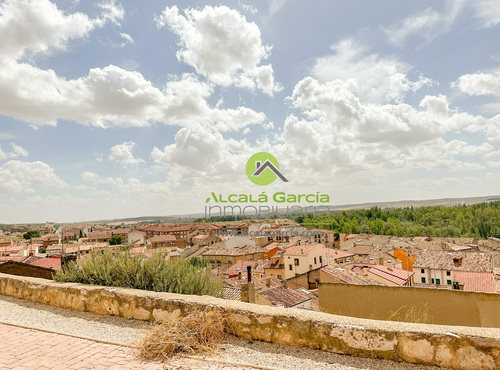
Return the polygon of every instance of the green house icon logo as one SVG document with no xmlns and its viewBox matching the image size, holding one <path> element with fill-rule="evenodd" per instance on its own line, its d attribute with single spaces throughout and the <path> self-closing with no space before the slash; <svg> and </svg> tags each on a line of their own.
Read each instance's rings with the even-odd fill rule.
<svg viewBox="0 0 500 370">
<path fill-rule="evenodd" d="M 279 169 L 279 164 L 277 159 L 272 155 L 266 152 L 260 152 L 251 156 L 247 162 L 246 167 L 246 172 L 249 179 L 255 184 L 263 186 L 268 185 L 272 183 L 279 177 L 283 182 L 289 182 L 281 173 Z"/>
</svg>

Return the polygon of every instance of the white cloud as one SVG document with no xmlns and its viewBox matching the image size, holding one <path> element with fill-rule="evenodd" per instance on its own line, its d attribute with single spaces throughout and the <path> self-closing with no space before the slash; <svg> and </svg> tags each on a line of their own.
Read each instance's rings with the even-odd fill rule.
<svg viewBox="0 0 500 370">
<path fill-rule="evenodd" d="M 55 174 L 53 168 L 46 164 L 40 161 L 30 162 L 23 162 L 15 160 L 11 160 L 0 166 L 0 177 L 2 180 L 0 183 L 0 192 L 7 193 L 22 193 L 36 191 L 32 186 L 37 185 L 49 189 L 58 188 L 63 188 L 67 187 L 67 184 Z"/>
<path fill-rule="evenodd" d="M 93 22 L 87 15 L 80 13 L 65 15 L 54 4 L 47 0 L 6 0 L 0 7 L 0 55 L 9 56 L 17 59 L 23 56 L 25 52 L 29 50 L 33 53 L 46 52 L 51 48 L 60 49 L 65 49 L 68 40 L 85 36 L 94 26 Z"/>
<path fill-rule="evenodd" d="M 154 122 L 185 126 L 201 124 L 213 125 L 221 130 L 233 130 L 265 121 L 265 115 L 244 107 L 238 107 L 234 109 L 212 108 L 206 101 L 214 91 L 211 84 L 201 82 L 191 73 L 169 82 L 161 89 L 156 87 L 139 72 L 131 71 L 112 65 L 102 68 L 92 68 L 86 76 L 70 80 L 60 77 L 52 70 L 43 70 L 30 64 L 19 62 L 25 51 L 36 52 L 48 52 L 51 48 L 64 49 L 71 38 L 83 37 L 95 26 L 102 26 L 107 22 L 117 23 L 124 15 L 122 7 L 114 1 L 101 4 L 103 12 L 98 21 L 80 13 L 66 15 L 53 4 L 45 0 L 35 1 L 26 0 L 17 2 L 9 1 L 2 5 L 0 16 L 0 88 L 0 113 L 38 125 L 56 125 L 58 120 L 66 119 L 98 127 L 121 126 L 147 126 Z M 273 83 L 269 78 L 269 66 L 255 66 L 255 82 L 261 89 L 269 89 Z M 121 35 L 126 38 L 131 39 L 125 34 Z"/>
<path fill-rule="evenodd" d="M 172 167 L 181 168 L 187 171 L 197 170 L 196 177 L 201 173 L 217 176 L 232 172 L 241 163 L 242 159 L 241 152 L 250 153 L 251 149 L 244 141 L 240 142 L 236 140 L 224 138 L 221 133 L 201 127 L 196 128 L 183 128 L 177 132 L 173 144 L 167 145 L 161 150 L 155 146 L 151 154 L 155 163 Z"/>
<path fill-rule="evenodd" d="M 130 141 L 124 143 L 113 146 L 110 150 L 109 161 L 114 162 L 120 163 L 125 165 L 142 163 L 145 161 L 139 158 L 135 158 L 132 151 L 136 144 L 135 142 Z"/>
<path fill-rule="evenodd" d="M 120 26 L 119 20 L 123 19 L 125 14 L 124 10 L 121 4 L 116 2 L 116 0 L 112 0 L 108 1 L 104 1 L 97 5 L 103 10 L 101 16 L 93 21 L 97 26 L 102 27 L 108 22 L 113 23 Z"/>
<path fill-rule="evenodd" d="M 500 95 L 500 72 L 492 73 L 482 73 L 478 72 L 473 74 L 466 74 L 459 77 L 456 81 L 451 84 L 451 86 L 457 88 L 463 92 L 473 96 L 488 95 Z"/>
<path fill-rule="evenodd" d="M 11 147 L 12 147 L 12 151 L 8 153 L 3 150 L 2 149 L 0 145 L 0 160 L 20 157 L 24 157 L 28 156 L 29 152 L 25 149 L 13 143 L 10 143 Z"/>
<path fill-rule="evenodd" d="M 84 181 L 89 183 L 93 185 L 111 185 L 119 187 L 123 185 L 124 183 L 123 179 L 121 178 L 114 178 L 110 177 L 102 178 L 100 177 L 96 174 L 92 172 L 88 171 L 84 171 L 81 175 L 81 176 Z"/>
<path fill-rule="evenodd" d="M 244 11 L 248 12 L 252 14 L 256 14 L 258 11 L 256 7 L 250 4 L 245 4 L 238 0 L 238 4 L 240 8 Z"/>
<path fill-rule="evenodd" d="M 98 127 L 121 126 L 148 126 L 152 122 L 162 122 L 174 125 L 188 125 L 192 123 L 216 124 L 221 130 L 234 130 L 251 124 L 262 123 L 265 119 L 265 115 L 245 107 L 231 109 L 211 108 L 205 100 L 213 93 L 210 85 L 198 81 L 191 75 L 184 75 L 180 80 L 168 82 L 163 91 L 155 87 L 138 72 L 130 71 L 111 65 L 104 68 L 91 69 L 88 76 L 68 81 L 59 77 L 51 70 L 45 71 L 24 63 L 18 64 L 12 61 L 4 61 L 4 68 L 0 70 L 0 112 L 18 119 L 40 125 L 56 125 L 58 119 L 67 119 Z"/>
<path fill-rule="evenodd" d="M 303 167 L 329 174 L 335 172 L 347 175 L 356 171 L 388 168 L 423 169 L 445 169 L 449 171 L 472 170 L 482 169 L 480 157 L 494 150 L 492 144 L 484 143 L 478 146 L 457 140 L 445 141 L 443 135 L 473 128 L 477 131 L 483 131 L 494 126 L 485 118 L 457 112 L 449 108 L 448 102 L 445 96 L 427 96 L 422 99 L 418 110 L 406 104 L 363 104 L 350 89 L 356 89 L 352 84 L 336 80 L 323 84 L 308 76 L 295 86 L 292 96 L 287 99 L 292 107 L 300 109 L 304 119 L 291 114 L 285 121 L 280 150 L 291 163 L 303 163 Z M 474 157 L 464 160 L 464 156 Z"/>
<path fill-rule="evenodd" d="M 270 95 L 282 88 L 275 83 L 273 70 L 271 65 L 260 65 L 261 62 L 269 56 L 272 47 L 262 44 L 260 29 L 255 23 L 249 22 L 237 11 L 224 6 L 213 7 L 208 5 L 201 10 L 190 8 L 184 10 L 184 16 L 180 14 L 177 6 L 168 7 L 156 19 L 158 27 L 167 27 L 179 36 L 179 43 L 180 49 L 177 53 L 178 59 L 195 68 L 196 72 L 204 76 L 214 83 L 224 86 L 235 85 L 253 90 L 257 88 Z"/>
<path fill-rule="evenodd" d="M 497 0 L 476 0 L 473 2 L 473 6 L 475 13 L 476 17 L 483 21 L 483 26 L 487 28 L 495 26 L 500 23 L 500 8 L 499 4 Z"/>
<path fill-rule="evenodd" d="M 412 37 L 424 39 L 424 43 L 429 43 L 442 34 L 449 31 L 456 19 L 465 7 L 466 1 L 462 0 L 446 1 L 444 12 L 437 12 L 430 7 L 414 15 L 409 16 L 398 23 L 387 27 L 381 27 L 386 35 L 388 41 L 392 44 L 400 47 Z"/>
<path fill-rule="evenodd" d="M 129 43 L 133 44 L 135 42 L 132 36 L 128 35 L 130 34 L 120 32 L 120 36 L 127 42 L 125 43 Z"/>
<path fill-rule="evenodd" d="M 375 53 L 370 53 L 370 48 L 362 45 L 353 39 L 345 39 L 331 46 L 334 54 L 323 57 L 317 58 L 312 69 L 313 76 L 323 81 L 331 81 L 337 79 L 350 82 L 351 88 L 355 90 L 363 100 L 379 103 L 389 101 L 401 102 L 407 92 L 414 92 L 426 85 L 432 85 L 433 81 L 422 76 L 415 81 L 408 80 L 407 74 L 413 67 L 393 56 L 382 57 Z"/>
</svg>

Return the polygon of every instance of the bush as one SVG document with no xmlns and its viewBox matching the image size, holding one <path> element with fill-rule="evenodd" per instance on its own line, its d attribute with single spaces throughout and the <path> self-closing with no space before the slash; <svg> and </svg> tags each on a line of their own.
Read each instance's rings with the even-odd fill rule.
<svg viewBox="0 0 500 370">
<path fill-rule="evenodd" d="M 54 275 L 54 280 L 62 282 L 74 282 L 107 286 L 114 286 L 163 292 L 198 295 L 208 295 L 220 297 L 222 285 L 222 280 L 213 277 L 209 269 L 195 266 L 187 259 L 166 262 L 166 253 L 157 253 L 148 258 L 142 255 L 132 255 L 126 250 L 121 250 L 113 256 L 108 250 L 103 253 L 93 252 L 79 265 L 72 262 Z"/>
<path fill-rule="evenodd" d="M 122 244 L 122 236 L 120 235 L 113 235 L 109 240 L 109 244 L 112 245 L 118 245 Z"/>
</svg>

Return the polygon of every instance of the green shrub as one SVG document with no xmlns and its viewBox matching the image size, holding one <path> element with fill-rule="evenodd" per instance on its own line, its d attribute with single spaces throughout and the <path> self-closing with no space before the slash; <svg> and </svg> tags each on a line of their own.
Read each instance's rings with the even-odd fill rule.
<svg viewBox="0 0 500 370">
<path fill-rule="evenodd" d="M 213 277 L 209 269 L 196 266 L 188 259 L 173 261 L 165 261 L 166 253 L 157 253 L 148 258 L 142 255 L 132 255 L 126 250 L 122 250 L 113 255 L 108 250 L 103 253 L 93 252 L 79 265 L 72 262 L 54 275 L 54 280 L 61 282 L 74 282 L 99 285 L 124 287 L 162 292 L 167 292 L 183 294 L 220 296 L 222 285 L 222 280 Z"/>
</svg>

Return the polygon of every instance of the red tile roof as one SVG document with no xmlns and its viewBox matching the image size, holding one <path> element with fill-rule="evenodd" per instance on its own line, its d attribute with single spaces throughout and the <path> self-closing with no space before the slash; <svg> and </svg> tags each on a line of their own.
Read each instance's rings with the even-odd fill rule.
<svg viewBox="0 0 500 370">
<path fill-rule="evenodd" d="M 328 252 L 331 258 L 336 259 L 344 258 L 346 257 L 350 257 L 354 256 L 354 254 L 346 251 L 334 249 L 328 249 Z"/>
<path fill-rule="evenodd" d="M 346 251 L 355 255 L 367 255 L 372 247 L 371 245 L 355 245 Z"/>
<path fill-rule="evenodd" d="M 61 259 L 59 258 L 43 258 L 37 260 L 30 263 L 30 265 L 42 267 L 47 268 L 49 268 L 56 271 L 57 270 L 61 270 Z"/>
<path fill-rule="evenodd" d="M 458 281 L 464 285 L 464 290 L 469 291 L 491 293 L 496 293 L 495 285 L 495 281 L 493 273 L 487 272 L 481 272 L 459 271 L 452 271 L 452 278 L 454 281 Z"/>
<path fill-rule="evenodd" d="M 288 288 L 283 287 L 279 287 L 275 288 L 266 290 L 258 293 L 268 299 L 274 306 L 293 307 L 301 303 L 311 300 L 311 297 L 307 294 L 299 290 L 293 290 Z"/>
<path fill-rule="evenodd" d="M 317 247 L 321 247 L 325 249 L 327 248 L 322 244 L 318 243 L 304 243 L 300 245 L 297 245 L 287 248 L 285 252 L 285 255 L 306 255 L 310 252 Z"/>
<path fill-rule="evenodd" d="M 401 286 L 405 284 L 408 278 L 415 273 L 408 271 L 396 268 L 392 268 L 390 269 L 385 266 L 381 265 L 375 265 L 367 270 L 368 272 Z"/>
</svg>

